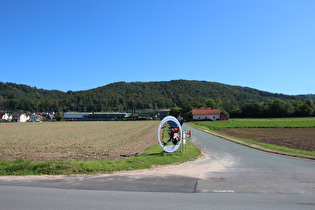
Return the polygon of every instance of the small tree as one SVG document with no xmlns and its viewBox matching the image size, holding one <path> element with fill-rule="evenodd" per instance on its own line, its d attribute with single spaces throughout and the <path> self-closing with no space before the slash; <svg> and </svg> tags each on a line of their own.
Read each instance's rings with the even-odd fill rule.
<svg viewBox="0 0 315 210">
<path fill-rule="evenodd" d="M 169 115 L 176 117 L 175 118 L 179 117 L 180 113 L 182 112 L 182 108 L 178 107 L 175 107 L 171 108 L 171 109 L 169 113 Z"/>
<path fill-rule="evenodd" d="M 197 107 L 198 108 L 202 107 L 202 105 L 199 101 L 195 100 L 196 101 L 193 101 L 192 105 L 195 109 Z"/>
<path fill-rule="evenodd" d="M 213 109 L 217 108 L 216 107 L 215 101 L 213 99 L 210 99 L 206 100 L 206 103 L 207 107 L 211 107 Z"/>
<path fill-rule="evenodd" d="M 181 105 L 182 111 L 181 115 L 185 120 L 189 120 L 192 119 L 192 109 L 194 109 L 193 105 L 192 107 L 192 102 L 185 102 Z"/>
<path fill-rule="evenodd" d="M 64 118 L 63 114 L 59 112 L 58 111 L 55 115 L 56 120 L 58 121 L 62 121 Z"/>
</svg>

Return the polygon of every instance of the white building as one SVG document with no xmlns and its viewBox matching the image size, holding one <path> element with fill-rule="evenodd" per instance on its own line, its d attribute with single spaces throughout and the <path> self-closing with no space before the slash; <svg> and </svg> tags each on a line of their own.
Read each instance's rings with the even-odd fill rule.
<svg viewBox="0 0 315 210">
<path fill-rule="evenodd" d="M 10 118 L 8 114 L 6 113 L 0 113 L 0 122 L 5 122 L 6 120 L 10 120 Z"/>
<path fill-rule="evenodd" d="M 70 112 L 65 112 L 64 115 L 64 120 L 67 121 L 83 121 L 81 120 L 88 118 L 86 117 L 90 116 L 88 115 L 93 113 L 88 113 L 80 112 L 82 113 Z"/>
<path fill-rule="evenodd" d="M 18 114 L 13 114 L 12 116 L 12 120 L 10 121 L 15 122 L 26 122 L 29 118 L 26 114 L 22 113 L 24 114 L 16 113 Z"/>
<path fill-rule="evenodd" d="M 220 117 L 220 109 L 212 109 L 209 107 L 202 107 L 200 108 L 196 108 L 192 110 L 193 120 L 210 120 L 214 121 L 222 119 Z"/>
<path fill-rule="evenodd" d="M 0 119 L 4 120 L 8 120 L 9 117 L 7 113 L 0 113 Z"/>
</svg>

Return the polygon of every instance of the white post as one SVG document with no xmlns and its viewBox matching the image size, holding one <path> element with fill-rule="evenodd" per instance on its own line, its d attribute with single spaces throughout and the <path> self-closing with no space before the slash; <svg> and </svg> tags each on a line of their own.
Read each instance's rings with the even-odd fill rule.
<svg viewBox="0 0 315 210">
<path fill-rule="evenodd" d="M 185 152 L 186 150 L 186 134 L 187 133 L 183 132 L 183 145 L 184 143 L 183 147 L 185 144 Z"/>
</svg>

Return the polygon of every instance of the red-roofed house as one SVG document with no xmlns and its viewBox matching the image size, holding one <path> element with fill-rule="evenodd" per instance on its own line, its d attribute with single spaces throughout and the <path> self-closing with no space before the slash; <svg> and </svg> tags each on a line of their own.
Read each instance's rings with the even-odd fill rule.
<svg viewBox="0 0 315 210">
<path fill-rule="evenodd" d="M 210 120 L 214 121 L 222 119 L 220 117 L 220 109 L 212 109 L 209 107 L 202 107 L 200 108 L 196 108 L 192 110 L 193 120 Z"/>
</svg>

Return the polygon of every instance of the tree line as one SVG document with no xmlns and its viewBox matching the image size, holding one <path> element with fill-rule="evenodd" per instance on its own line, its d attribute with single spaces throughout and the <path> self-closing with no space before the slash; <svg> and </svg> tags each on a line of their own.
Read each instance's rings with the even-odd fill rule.
<svg viewBox="0 0 315 210">
<path fill-rule="evenodd" d="M 182 109 L 185 115 L 189 116 L 189 108 L 191 112 L 192 107 L 207 106 L 214 108 L 219 108 L 224 112 L 228 113 L 231 117 L 279 117 L 302 116 L 314 116 L 314 95 L 304 95 L 292 96 L 281 94 L 276 94 L 257 90 L 252 88 L 226 85 L 218 83 L 201 81 L 173 80 L 174 81 L 156 82 L 134 82 L 130 83 L 122 82 L 113 83 L 108 85 L 93 89 L 84 91 L 72 91 L 64 92 L 56 90 L 46 90 L 28 86 L 11 83 L 4 83 L 0 82 L 0 109 L 4 109 L 10 112 L 22 111 L 39 112 L 50 112 L 48 111 L 63 112 L 72 111 L 85 112 L 120 111 L 135 112 L 146 109 L 151 109 L 155 110 L 160 109 L 176 107 Z"/>
<path fill-rule="evenodd" d="M 173 107 L 170 111 L 170 115 L 176 116 L 176 117 L 180 116 L 186 119 L 192 119 L 192 109 L 195 108 L 206 107 L 210 107 L 213 109 L 220 109 L 222 115 L 225 115 L 229 118 L 272 118 L 295 117 L 315 117 L 315 100 L 309 99 L 305 101 L 299 100 L 286 101 L 279 99 L 271 100 L 264 102 L 259 102 L 254 100 L 243 104 L 242 106 L 239 106 L 238 102 L 234 100 L 229 100 L 223 101 L 220 99 L 208 99 L 204 105 L 198 101 L 190 102 L 186 102 L 179 106 Z"/>
</svg>

